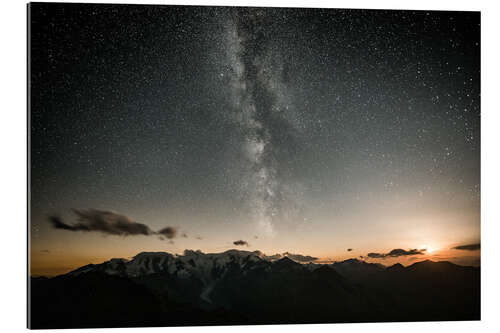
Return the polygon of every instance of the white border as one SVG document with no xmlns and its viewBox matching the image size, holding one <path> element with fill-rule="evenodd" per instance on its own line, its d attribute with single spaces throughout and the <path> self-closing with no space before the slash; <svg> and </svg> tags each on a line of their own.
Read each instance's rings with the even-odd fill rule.
<svg viewBox="0 0 500 333">
<path fill-rule="evenodd" d="M 260 331 L 301 332 L 305 330 L 324 332 L 335 330 L 343 332 L 420 332 L 436 331 L 471 332 L 493 330 L 499 331 L 498 311 L 500 298 L 499 287 L 500 282 L 498 254 L 500 239 L 498 205 L 498 189 L 500 185 L 498 174 L 500 170 L 498 126 L 498 97 L 499 59 L 498 34 L 500 27 L 499 6 L 493 1 L 427 0 L 411 1 L 377 0 L 339 0 L 335 1 L 315 0 L 249 0 L 145 1 L 135 0 L 107 1 L 90 1 L 96 3 L 181 4 L 300 7 L 361 8 L 440 10 L 468 10 L 481 11 L 482 27 L 482 176 L 482 320 L 478 322 L 385 323 L 381 324 L 292 325 L 276 326 L 241 326 L 177 328 L 166 329 L 177 332 L 241 332 Z M 0 202 L 2 208 L 1 221 L 2 229 L 0 242 L 2 249 L 0 261 L 1 272 L 0 325 L 5 332 L 17 332 L 26 330 L 26 178 L 26 5 L 22 0 L 2 1 L 0 13 L 2 50 L 1 55 L 1 128 L 0 132 L 1 154 Z M 138 332 L 144 330 L 151 332 L 161 332 L 166 328 L 145 329 L 118 329 L 106 330 L 114 332 L 129 331 Z M 77 332 L 93 332 L 96 330 L 80 330 Z M 86 2 L 82 1 L 64 1 L 69 2 Z"/>
</svg>

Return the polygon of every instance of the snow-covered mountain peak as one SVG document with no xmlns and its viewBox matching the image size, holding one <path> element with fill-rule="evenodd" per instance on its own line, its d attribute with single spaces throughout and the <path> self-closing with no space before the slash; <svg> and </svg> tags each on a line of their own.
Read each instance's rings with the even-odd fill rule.
<svg viewBox="0 0 500 333">
<path fill-rule="evenodd" d="M 199 250 L 191 250 L 187 249 L 181 254 L 173 254 L 166 252 L 142 252 L 137 254 L 130 260 L 119 258 L 115 258 L 97 265 L 87 265 L 69 273 L 75 275 L 91 271 L 100 271 L 108 274 L 135 277 L 158 273 L 174 275 L 180 278 L 195 277 L 208 284 L 212 280 L 224 275 L 230 268 L 237 268 L 244 271 L 259 266 L 259 263 L 266 264 L 281 259 L 286 258 L 291 261 L 285 254 L 277 254 L 269 257 L 260 251 L 249 251 L 232 249 L 219 253 L 204 253 Z"/>
</svg>

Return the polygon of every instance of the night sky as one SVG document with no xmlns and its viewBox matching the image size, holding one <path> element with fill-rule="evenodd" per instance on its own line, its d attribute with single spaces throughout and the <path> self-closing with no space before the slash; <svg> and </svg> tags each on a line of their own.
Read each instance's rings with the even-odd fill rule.
<svg viewBox="0 0 500 333">
<path fill-rule="evenodd" d="M 232 248 L 263 251 L 268 255 L 287 252 L 313 256 L 325 261 L 355 257 L 387 264 L 393 260 L 406 263 L 426 258 L 478 265 L 479 249 L 463 247 L 480 243 L 480 16 L 478 12 L 456 12 L 159 6 L 48 4 L 34 4 L 30 6 L 31 36 L 31 273 L 56 274 L 92 262 L 101 262 L 112 257 L 130 257 L 142 251 L 166 251 L 180 254 L 187 248 L 217 253 Z M 400 255 L 389 255 L 392 249 L 403 249 Z"/>
</svg>

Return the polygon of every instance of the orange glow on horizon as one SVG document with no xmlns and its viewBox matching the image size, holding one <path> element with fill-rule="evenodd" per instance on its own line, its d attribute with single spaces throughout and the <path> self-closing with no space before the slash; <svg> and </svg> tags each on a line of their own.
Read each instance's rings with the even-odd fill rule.
<svg viewBox="0 0 500 333">
<path fill-rule="evenodd" d="M 355 251 L 326 256 L 318 256 L 317 263 L 331 263 L 335 261 L 341 261 L 353 258 L 371 263 L 379 263 L 385 266 L 390 266 L 396 263 L 408 266 L 420 261 L 428 260 L 437 261 L 450 261 L 460 265 L 479 265 L 480 250 L 472 251 L 462 251 L 454 249 L 450 246 L 438 248 L 428 243 L 417 248 L 421 250 L 426 249 L 425 254 L 380 258 L 370 258 L 366 256 L 366 251 L 359 255 L 359 251 Z M 39 251 L 32 251 L 30 259 L 30 274 L 33 276 L 54 276 L 65 273 L 88 264 L 98 264 L 106 261 L 112 258 L 124 258 L 129 259 L 136 254 L 129 251 L 125 251 L 108 256 L 90 256 L 78 255 L 74 252 L 68 253 L 63 253 L 55 251 L 43 253 Z M 267 255 L 284 252 L 277 250 L 275 251 L 265 251 Z M 174 253 L 180 253 L 184 251 L 170 251 L 167 249 L 158 249 L 158 251 L 164 251 Z M 205 251 L 201 249 L 204 253 L 222 252 L 229 249 L 222 249 L 219 251 Z M 257 249 L 240 249 L 243 250 L 253 251 Z M 306 255 L 314 255 L 311 253 L 300 253 Z M 151 251 L 155 249 L 143 249 L 146 251 Z"/>
</svg>

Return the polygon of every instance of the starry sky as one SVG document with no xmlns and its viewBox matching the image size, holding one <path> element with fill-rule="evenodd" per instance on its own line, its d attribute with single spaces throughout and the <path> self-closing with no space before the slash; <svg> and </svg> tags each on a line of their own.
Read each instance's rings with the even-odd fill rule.
<svg viewBox="0 0 500 333">
<path fill-rule="evenodd" d="M 180 254 L 187 248 L 217 253 L 232 248 L 262 251 L 268 255 L 286 252 L 312 256 L 323 262 L 353 257 L 388 264 L 394 261 L 405 263 L 427 258 L 478 265 L 480 237 L 480 13 L 472 12 L 157 6 L 33 3 L 29 8 L 30 36 L 30 246 L 32 274 L 57 274 L 91 262 L 101 262 L 112 257 L 130 257 L 142 251 L 166 251 Z"/>
</svg>

